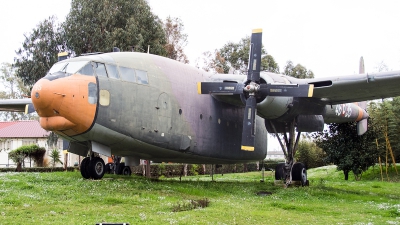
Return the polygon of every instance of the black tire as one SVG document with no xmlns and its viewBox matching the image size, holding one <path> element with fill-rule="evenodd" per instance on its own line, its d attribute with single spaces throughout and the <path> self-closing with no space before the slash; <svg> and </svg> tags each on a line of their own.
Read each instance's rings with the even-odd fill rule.
<svg viewBox="0 0 400 225">
<path fill-rule="evenodd" d="M 125 175 L 130 176 L 131 174 L 131 170 L 129 166 L 125 166 L 122 171 L 122 175 Z"/>
<path fill-rule="evenodd" d="M 90 178 L 90 173 L 89 175 L 88 169 L 90 165 L 89 166 L 90 162 L 90 158 L 88 157 L 87 157 L 83 159 L 80 166 L 80 171 L 83 178 L 88 179 Z"/>
<path fill-rule="evenodd" d="M 123 171 L 123 170 L 125 167 L 125 163 L 119 163 L 118 165 L 117 163 L 116 170 L 116 174 L 121 175 Z"/>
<path fill-rule="evenodd" d="M 285 165 L 285 163 L 280 163 L 276 165 L 275 170 L 275 180 L 283 180 L 285 177 L 284 169 Z"/>
<path fill-rule="evenodd" d="M 112 163 L 107 163 L 105 167 L 105 173 L 110 174 L 112 173 L 112 168 L 111 170 L 112 166 Z"/>
<path fill-rule="evenodd" d="M 98 157 L 94 157 L 90 162 L 89 169 L 90 174 L 93 179 L 97 180 L 102 178 L 103 177 L 106 170 L 105 165 L 103 159 L 102 159 Z"/>
<path fill-rule="evenodd" d="M 293 164 L 292 173 L 292 180 L 296 181 L 300 181 L 303 187 L 307 185 L 307 172 L 306 168 L 304 164 L 300 162 Z"/>
</svg>

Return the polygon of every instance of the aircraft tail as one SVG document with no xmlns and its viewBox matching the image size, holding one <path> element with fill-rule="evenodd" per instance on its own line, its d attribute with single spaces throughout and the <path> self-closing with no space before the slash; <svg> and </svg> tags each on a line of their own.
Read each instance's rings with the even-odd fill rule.
<svg viewBox="0 0 400 225">
<path fill-rule="evenodd" d="M 367 130 L 368 125 L 367 121 L 368 117 L 357 122 L 357 134 L 359 135 L 363 135 Z M 359 74 L 363 74 L 365 73 L 365 69 L 363 57 L 360 58 L 359 69 Z M 365 101 L 361 102 L 358 102 L 358 106 L 366 111 L 367 106 L 367 102 Z"/>
</svg>

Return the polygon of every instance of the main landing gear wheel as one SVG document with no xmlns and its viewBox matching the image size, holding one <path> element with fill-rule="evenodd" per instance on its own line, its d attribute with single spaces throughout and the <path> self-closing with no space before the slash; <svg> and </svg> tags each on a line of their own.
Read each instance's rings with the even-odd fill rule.
<svg viewBox="0 0 400 225">
<path fill-rule="evenodd" d="M 122 175 L 126 175 L 130 176 L 131 174 L 131 170 L 129 166 L 125 166 L 122 171 Z"/>
<path fill-rule="evenodd" d="M 106 170 L 104 160 L 98 157 L 95 157 L 90 160 L 89 171 L 92 178 L 96 180 L 100 179 L 103 177 Z"/>
<path fill-rule="evenodd" d="M 307 171 L 305 165 L 302 163 L 298 162 L 293 165 L 292 172 L 292 180 L 296 181 L 300 181 L 302 186 L 308 186 L 307 173 Z"/>
<path fill-rule="evenodd" d="M 83 159 L 80 166 L 80 171 L 83 178 L 88 179 L 90 178 L 90 175 L 88 170 L 90 163 L 90 159 L 91 158 L 87 157 Z"/>
<path fill-rule="evenodd" d="M 275 170 L 275 180 L 283 180 L 285 175 L 284 166 L 285 168 L 285 163 L 280 163 L 276 165 Z"/>
<path fill-rule="evenodd" d="M 90 179 L 91 178 L 96 180 L 101 179 L 106 171 L 106 167 L 103 160 L 99 157 L 92 157 L 92 159 L 89 158 L 91 157 L 87 157 L 82 160 L 80 169 L 82 177 L 86 179 Z"/>
</svg>

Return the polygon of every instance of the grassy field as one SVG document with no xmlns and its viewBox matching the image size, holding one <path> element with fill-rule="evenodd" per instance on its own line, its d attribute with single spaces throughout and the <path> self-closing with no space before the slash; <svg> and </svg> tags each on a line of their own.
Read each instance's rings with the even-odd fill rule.
<svg viewBox="0 0 400 225">
<path fill-rule="evenodd" d="M 310 187 L 295 187 L 286 189 L 273 185 L 272 172 L 266 172 L 265 183 L 260 183 L 261 173 L 257 172 L 238 174 L 215 175 L 213 183 L 210 176 L 185 177 L 181 180 L 165 178 L 155 181 L 135 176 L 129 177 L 106 175 L 104 179 L 99 181 L 81 179 L 80 172 L 30 173 L 0 173 L 0 224 L 94 224 L 102 222 L 127 222 L 131 224 L 400 224 L 400 176 L 392 173 L 388 181 L 381 182 L 379 168 L 372 169 L 364 174 L 361 181 L 355 181 L 351 176 L 349 181 L 344 181 L 342 172 L 336 171 L 335 167 L 323 167 L 308 171 Z M 209 203 L 208 207 L 192 209 L 197 201 Z M 270 192 L 272 195 L 258 196 L 257 192 Z"/>
</svg>

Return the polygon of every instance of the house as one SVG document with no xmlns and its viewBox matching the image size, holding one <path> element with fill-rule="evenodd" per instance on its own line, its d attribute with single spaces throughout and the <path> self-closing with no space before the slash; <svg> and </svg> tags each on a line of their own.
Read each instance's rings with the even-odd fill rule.
<svg viewBox="0 0 400 225">
<path fill-rule="evenodd" d="M 49 153 L 52 149 L 48 149 L 47 138 L 50 132 L 43 129 L 40 125 L 38 121 L 32 120 L 28 120 L 26 121 L 18 121 L 0 122 L 0 167 L 15 167 L 15 163 L 10 159 L 8 157 L 8 153 L 13 150 L 25 145 L 37 144 L 39 147 L 43 147 L 47 150 L 46 154 L 48 158 Z M 64 157 L 63 150 L 64 148 L 63 141 L 60 137 L 56 146 L 55 147 L 60 151 L 61 161 L 64 162 Z M 75 162 L 78 162 L 78 156 L 72 154 L 68 154 L 68 166 L 73 166 Z M 24 167 L 33 167 L 34 162 L 26 159 L 24 163 Z M 57 164 L 57 166 L 61 166 L 61 164 Z"/>
</svg>

